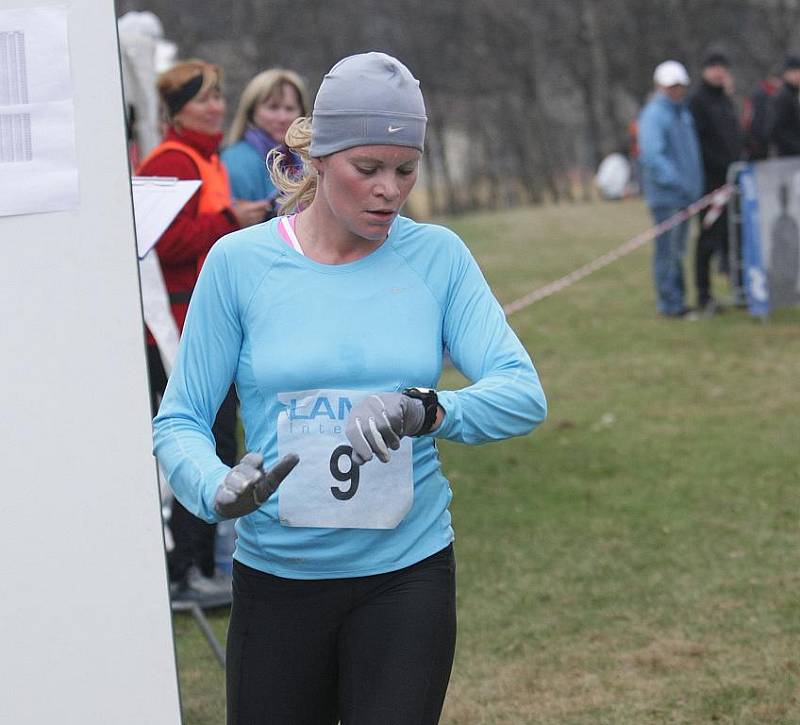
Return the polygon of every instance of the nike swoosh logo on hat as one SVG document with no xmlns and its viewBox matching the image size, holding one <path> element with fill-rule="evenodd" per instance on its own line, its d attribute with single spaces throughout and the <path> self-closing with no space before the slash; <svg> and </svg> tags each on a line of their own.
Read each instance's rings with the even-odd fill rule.
<svg viewBox="0 0 800 725">
<path fill-rule="evenodd" d="M 393 134 L 398 132 L 404 129 L 404 127 L 400 126 L 394 127 L 396 126 L 389 125 L 387 129 L 387 133 Z"/>
</svg>

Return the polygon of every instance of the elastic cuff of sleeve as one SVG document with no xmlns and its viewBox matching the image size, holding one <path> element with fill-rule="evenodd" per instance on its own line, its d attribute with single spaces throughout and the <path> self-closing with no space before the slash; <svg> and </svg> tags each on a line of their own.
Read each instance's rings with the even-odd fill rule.
<svg viewBox="0 0 800 725">
<path fill-rule="evenodd" d="M 224 519 L 217 512 L 215 508 L 215 500 L 217 490 L 222 483 L 230 468 L 226 467 L 215 470 L 212 474 L 206 476 L 201 494 L 202 499 L 201 504 L 201 518 L 209 523 L 218 523 Z"/>
<path fill-rule="evenodd" d="M 460 429 L 462 421 L 462 410 L 460 401 L 457 392 L 453 391 L 437 391 L 438 403 L 441 406 L 445 413 L 444 417 L 437 429 L 430 433 L 433 437 L 446 439 L 452 437 Z"/>
</svg>

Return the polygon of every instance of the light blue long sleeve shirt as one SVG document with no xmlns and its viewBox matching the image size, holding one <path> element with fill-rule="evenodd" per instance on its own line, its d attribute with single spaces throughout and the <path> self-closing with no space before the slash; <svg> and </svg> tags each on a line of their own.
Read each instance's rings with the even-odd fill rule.
<svg viewBox="0 0 800 725">
<path fill-rule="evenodd" d="M 229 470 L 217 457 L 211 429 L 218 407 L 234 379 L 240 400 L 247 450 L 263 452 L 266 466 L 278 461 L 277 417 L 287 409 L 286 392 L 318 389 L 395 392 L 411 386 L 433 387 L 440 377 L 445 347 L 455 365 L 472 383 L 464 389 L 438 392 L 445 417 L 434 434 L 412 439 L 413 504 L 397 527 L 389 529 L 285 527 L 279 517 L 280 488 L 259 510 L 237 520 L 237 546 L 234 557 L 245 565 L 283 577 L 305 579 L 363 576 L 395 570 L 415 563 L 447 546 L 454 537 L 448 507 L 452 493 L 441 469 L 435 437 L 475 444 L 527 434 L 546 417 L 546 402 L 536 370 L 463 242 L 452 231 L 400 217 L 395 221 L 385 242 L 375 251 L 354 263 L 322 265 L 296 252 L 279 236 L 277 219 L 230 234 L 213 246 L 194 290 L 175 366 L 154 425 L 155 452 L 178 499 L 189 511 L 210 522 L 220 520 L 214 509 L 215 491 Z M 367 466 L 385 465 L 374 459 Z"/>
</svg>

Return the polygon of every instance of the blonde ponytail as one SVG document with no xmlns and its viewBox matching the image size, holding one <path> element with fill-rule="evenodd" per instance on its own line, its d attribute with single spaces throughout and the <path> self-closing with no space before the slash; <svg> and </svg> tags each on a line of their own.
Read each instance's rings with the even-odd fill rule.
<svg viewBox="0 0 800 725">
<path fill-rule="evenodd" d="M 273 183 L 279 192 L 277 202 L 280 213 L 288 213 L 306 208 L 313 200 L 316 193 L 317 183 L 317 173 L 312 164 L 309 152 L 311 141 L 311 119 L 307 117 L 298 117 L 286 132 L 284 143 L 287 148 L 293 151 L 300 157 L 303 167 L 302 173 L 299 177 L 284 165 L 288 156 L 277 147 L 270 150 L 266 161 Z"/>
</svg>

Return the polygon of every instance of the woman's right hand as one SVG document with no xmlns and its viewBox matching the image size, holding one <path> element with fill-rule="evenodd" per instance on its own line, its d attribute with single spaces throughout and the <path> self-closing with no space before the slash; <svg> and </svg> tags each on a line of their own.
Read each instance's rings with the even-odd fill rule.
<svg viewBox="0 0 800 725">
<path fill-rule="evenodd" d="M 217 513 L 225 519 L 237 518 L 251 513 L 262 506 L 299 462 L 299 457 L 292 453 L 285 456 L 273 467 L 265 471 L 263 467 L 263 456 L 259 453 L 248 453 L 228 473 L 216 491 L 214 507 Z"/>
<path fill-rule="evenodd" d="M 240 227 L 245 227 L 262 222 L 265 218 L 267 213 L 272 207 L 272 203 L 267 200 L 258 201 L 238 200 L 233 200 L 231 208 L 235 216 Z"/>
</svg>

